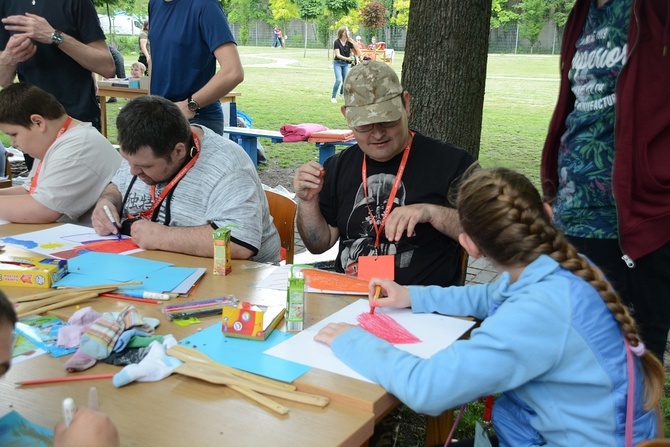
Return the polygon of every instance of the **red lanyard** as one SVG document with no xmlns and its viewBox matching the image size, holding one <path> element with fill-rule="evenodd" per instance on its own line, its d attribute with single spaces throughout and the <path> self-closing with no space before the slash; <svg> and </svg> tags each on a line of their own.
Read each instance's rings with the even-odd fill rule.
<svg viewBox="0 0 670 447">
<path fill-rule="evenodd" d="M 367 210 L 376 235 L 375 242 L 375 248 L 379 248 L 381 234 L 385 225 L 386 219 L 390 212 L 402 178 L 413 140 L 413 132 L 409 130 L 409 140 L 407 146 L 406 146 L 397 172 L 394 181 L 381 222 L 378 225 L 374 215 L 371 210 L 368 197 L 367 178 L 367 167 L 366 162 L 367 156 L 364 155 L 362 167 L 362 180 Z"/>
<path fill-rule="evenodd" d="M 141 213 L 139 216 L 145 219 L 151 220 L 156 209 L 160 206 L 162 202 L 169 193 L 185 175 L 188 172 L 198 159 L 200 152 L 200 140 L 194 131 L 192 131 L 196 152 L 188 163 L 181 168 L 181 169 L 166 186 L 161 192 L 160 195 L 156 196 L 156 185 L 151 186 L 152 203 L 149 209 Z"/>
<path fill-rule="evenodd" d="M 36 188 L 42 164 L 42 160 L 40 160 L 33 177 L 31 181 L 31 185 L 29 190 L 29 194 L 33 194 Z M 58 132 L 54 140 L 54 142 L 65 133 L 65 132 L 69 127 L 72 121 L 72 117 L 68 116 L 65 122 Z"/>
</svg>

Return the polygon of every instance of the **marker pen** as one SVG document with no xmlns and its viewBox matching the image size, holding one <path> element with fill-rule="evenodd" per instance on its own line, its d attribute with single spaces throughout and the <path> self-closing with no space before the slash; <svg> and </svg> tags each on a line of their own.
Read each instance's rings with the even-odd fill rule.
<svg viewBox="0 0 670 447">
<path fill-rule="evenodd" d="M 119 293 L 127 296 L 139 298 L 153 299 L 164 300 L 169 300 L 173 295 L 168 293 L 157 292 L 138 290 L 129 290 L 119 289 L 118 292 Z"/>
<path fill-rule="evenodd" d="M 63 414 L 64 420 L 66 427 L 69 427 L 72 420 L 76 411 L 76 407 L 73 399 L 68 397 L 64 399 L 62 406 L 63 408 Z"/>
<path fill-rule="evenodd" d="M 107 205 L 104 205 L 103 209 L 117 231 L 117 238 L 120 240 L 122 236 L 121 234 L 121 230 L 116 222 L 114 217 L 111 212 L 111 211 Z"/>
<path fill-rule="evenodd" d="M 99 408 L 99 403 L 97 389 L 96 387 L 90 387 L 89 389 L 88 402 L 88 406 L 89 408 L 97 411 Z"/>
</svg>

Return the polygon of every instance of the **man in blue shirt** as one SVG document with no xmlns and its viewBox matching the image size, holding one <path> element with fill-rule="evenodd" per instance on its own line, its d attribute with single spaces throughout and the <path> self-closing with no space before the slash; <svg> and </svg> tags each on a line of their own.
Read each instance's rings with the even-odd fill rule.
<svg viewBox="0 0 670 447">
<path fill-rule="evenodd" d="M 176 103 L 185 116 L 194 124 L 203 125 L 223 135 L 223 114 L 219 101 L 243 80 L 244 74 L 234 38 L 222 8 L 216 0 L 151 0 L 149 4 L 149 13 L 152 68 L 151 94 L 162 96 Z M 216 72 L 217 61 L 221 68 Z"/>
</svg>

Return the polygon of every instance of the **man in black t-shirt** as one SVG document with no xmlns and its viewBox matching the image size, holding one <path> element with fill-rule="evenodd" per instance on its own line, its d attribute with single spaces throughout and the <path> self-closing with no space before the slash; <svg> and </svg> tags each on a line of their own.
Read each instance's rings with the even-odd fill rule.
<svg viewBox="0 0 670 447">
<path fill-rule="evenodd" d="M 114 76 L 115 65 L 107 45 L 92 0 L 31 1 L 5 0 L 0 3 L 0 15 L 2 22 L 0 29 L 0 86 L 5 87 L 13 82 L 18 73 L 19 81 L 32 84 L 54 95 L 70 116 L 81 121 L 90 122 L 99 130 L 101 129 L 100 110 L 97 102 L 93 72 L 109 78 Z"/>
<path fill-rule="evenodd" d="M 344 84 L 345 105 L 341 109 L 358 143 L 327 160 L 323 166 L 313 161 L 300 167 L 295 174 L 294 185 L 298 202 L 298 228 L 305 246 L 313 253 L 323 253 L 339 241 L 339 253 L 335 263 L 336 271 L 354 275 L 358 273 L 360 255 L 393 255 L 394 279 L 401 284 L 446 285 L 460 283 L 459 265 L 460 249 L 456 240 L 461 230 L 456 210 L 448 206 L 448 195 L 462 174 L 475 161 L 470 154 L 449 144 L 412 132 L 408 127 L 409 93 L 403 90 L 395 72 L 385 63 L 369 61 L 352 68 Z"/>
</svg>

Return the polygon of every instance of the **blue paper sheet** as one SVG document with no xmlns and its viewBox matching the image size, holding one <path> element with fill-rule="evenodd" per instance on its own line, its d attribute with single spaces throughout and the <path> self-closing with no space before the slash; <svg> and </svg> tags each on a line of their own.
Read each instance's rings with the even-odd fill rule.
<svg viewBox="0 0 670 447">
<path fill-rule="evenodd" d="M 52 446 L 54 433 L 51 429 L 35 424 L 25 418 L 16 411 L 12 411 L 0 418 L 0 446 L 20 446 L 43 447 L 48 447 Z"/>
<path fill-rule="evenodd" d="M 221 330 L 221 323 L 217 323 L 212 326 L 182 340 L 178 343 L 195 349 L 207 355 L 214 360 L 225 365 L 285 382 L 292 382 L 308 371 L 310 367 L 264 354 L 263 352 L 293 336 L 293 335 L 275 329 L 264 342 L 224 336 Z"/>
<path fill-rule="evenodd" d="M 68 270 L 73 273 L 101 279 L 108 283 L 113 282 L 125 282 L 133 280 L 139 276 L 145 276 L 158 270 L 173 265 L 169 263 L 150 260 L 136 257 L 105 253 L 89 252 L 68 260 Z M 60 282 L 56 285 L 61 285 Z"/>
<path fill-rule="evenodd" d="M 69 272 L 64 278 L 57 282 L 54 286 L 83 287 L 122 282 L 142 281 L 141 285 L 128 286 L 134 290 L 141 290 L 157 292 L 169 292 L 177 287 L 197 270 L 196 268 L 176 267 L 168 263 L 121 255 L 92 252 L 70 259 L 68 265 Z"/>
</svg>

